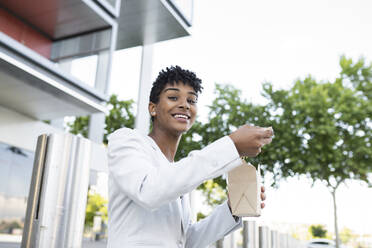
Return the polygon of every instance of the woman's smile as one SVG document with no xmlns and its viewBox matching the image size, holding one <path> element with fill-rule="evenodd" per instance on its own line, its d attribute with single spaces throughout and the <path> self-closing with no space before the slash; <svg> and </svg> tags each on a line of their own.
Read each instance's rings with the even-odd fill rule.
<svg viewBox="0 0 372 248">
<path fill-rule="evenodd" d="M 186 114 L 181 113 L 177 113 L 172 115 L 176 120 L 180 122 L 187 123 L 189 122 L 190 116 Z"/>
</svg>

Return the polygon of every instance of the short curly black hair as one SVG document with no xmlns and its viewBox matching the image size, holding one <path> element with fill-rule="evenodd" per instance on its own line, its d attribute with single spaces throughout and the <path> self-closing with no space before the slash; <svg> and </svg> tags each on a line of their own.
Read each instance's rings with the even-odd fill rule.
<svg viewBox="0 0 372 248">
<path fill-rule="evenodd" d="M 195 73 L 188 70 L 183 69 L 179 66 L 175 66 L 168 67 L 164 70 L 160 71 L 160 72 L 157 78 L 153 83 L 150 95 L 150 102 L 154 103 L 158 103 L 160 94 L 164 89 L 167 84 L 173 85 L 176 83 L 181 82 L 186 85 L 190 85 L 194 89 L 196 93 L 201 93 L 203 87 L 201 86 L 202 80 L 196 77 Z"/>
</svg>

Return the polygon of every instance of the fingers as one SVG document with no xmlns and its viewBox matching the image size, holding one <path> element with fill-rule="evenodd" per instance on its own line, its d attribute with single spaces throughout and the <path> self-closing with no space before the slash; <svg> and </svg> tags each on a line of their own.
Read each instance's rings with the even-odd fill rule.
<svg viewBox="0 0 372 248">
<path fill-rule="evenodd" d="M 268 137 L 270 138 L 263 138 L 262 141 L 263 145 L 270 144 L 272 141 L 272 137 Z"/>
<path fill-rule="evenodd" d="M 273 131 L 272 127 L 266 127 L 268 128 L 263 128 L 263 135 L 265 138 L 272 137 L 274 135 L 274 131 Z"/>
<path fill-rule="evenodd" d="M 272 142 L 272 138 L 274 134 L 272 127 L 268 127 L 266 128 L 262 128 L 263 132 L 262 130 L 262 136 L 261 140 L 262 146 L 269 144 Z"/>
<path fill-rule="evenodd" d="M 261 199 L 263 202 L 266 198 L 266 195 L 263 193 L 261 193 Z"/>
<path fill-rule="evenodd" d="M 264 201 L 266 199 L 265 188 L 264 186 L 261 186 L 261 193 L 260 197 L 261 195 L 261 200 Z M 265 203 L 262 202 L 261 205 L 261 209 L 263 209 L 265 207 Z"/>
<path fill-rule="evenodd" d="M 237 130 L 231 133 L 229 136 L 233 141 L 238 152 L 240 156 L 256 157 L 261 152 L 261 148 L 265 145 L 270 144 L 272 141 L 273 130 L 272 127 L 259 127 L 255 126 L 243 125 Z"/>
</svg>

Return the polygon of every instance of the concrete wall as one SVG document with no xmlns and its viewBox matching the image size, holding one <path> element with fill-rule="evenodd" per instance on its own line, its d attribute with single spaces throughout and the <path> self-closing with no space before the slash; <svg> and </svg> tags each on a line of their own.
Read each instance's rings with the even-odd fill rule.
<svg viewBox="0 0 372 248">
<path fill-rule="evenodd" d="M 12 145 L 25 149 L 32 151 L 35 151 L 37 139 L 39 135 L 47 133 L 60 133 L 64 131 L 59 129 L 58 129 L 37 120 L 28 117 L 8 109 L 0 106 L 0 142 Z"/>
</svg>

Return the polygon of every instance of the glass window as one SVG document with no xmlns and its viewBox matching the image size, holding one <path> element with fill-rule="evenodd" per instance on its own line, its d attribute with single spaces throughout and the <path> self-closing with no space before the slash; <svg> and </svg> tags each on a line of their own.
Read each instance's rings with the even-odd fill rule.
<svg viewBox="0 0 372 248">
<path fill-rule="evenodd" d="M 0 143 L 0 234 L 22 235 L 22 232 L 26 210 L 27 202 L 27 198 L 29 191 L 33 166 L 34 154 L 33 152 L 22 149 L 2 143 Z M 0 240 L 1 242 L 1 235 Z"/>
<path fill-rule="evenodd" d="M 90 56 L 82 57 L 72 60 L 71 67 L 71 74 L 83 82 L 94 88 L 95 87 L 95 83 L 97 68 L 98 56 L 96 55 L 92 55 Z"/>
</svg>

